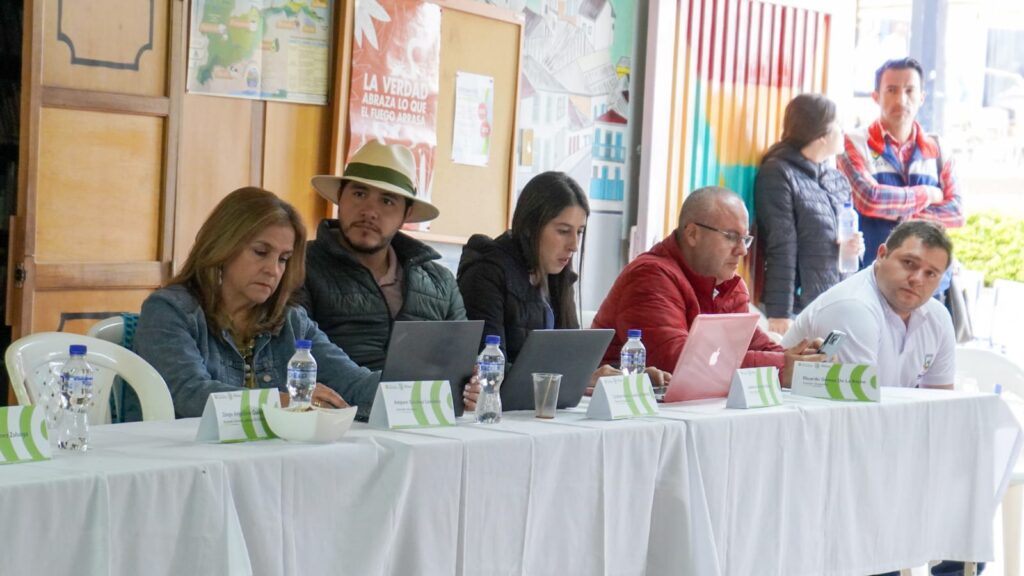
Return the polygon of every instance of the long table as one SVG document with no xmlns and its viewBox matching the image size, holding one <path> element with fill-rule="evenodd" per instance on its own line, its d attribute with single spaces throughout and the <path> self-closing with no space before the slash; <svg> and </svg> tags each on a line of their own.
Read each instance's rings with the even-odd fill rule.
<svg viewBox="0 0 1024 576">
<path fill-rule="evenodd" d="M 725 410 L 724 400 L 662 405 L 660 417 L 611 422 L 588 420 L 582 412 L 560 412 L 554 421 L 535 420 L 529 413 L 507 413 L 502 424 L 483 426 L 461 421 L 457 427 L 402 431 L 377 430 L 358 424 L 337 444 L 305 445 L 276 440 L 239 444 L 195 443 L 198 419 L 94 427 L 91 450 L 85 455 L 59 454 L 53 461 L 0 467 L 0 508 L 4 517 L 0 574 L 257 574 L 458 575 L 523 574 L 863 575 L 922 564 L 931 559 L 988 560 L 993 558 L 992 520 L 1024 438 L 1005 402 L 993 395 L 884 388 L 881 404 L 841 403 L 785 395 L 784 406 L 754 410 Z"/>
</svg>

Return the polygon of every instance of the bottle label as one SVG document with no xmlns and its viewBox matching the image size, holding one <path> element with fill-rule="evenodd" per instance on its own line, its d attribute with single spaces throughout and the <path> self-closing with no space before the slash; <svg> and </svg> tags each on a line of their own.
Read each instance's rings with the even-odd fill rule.
<svg viewBox="0 0 1024 576">
<path fill-rule="evenodd" d="M 287 373 L 288 380 L 308 380 L 306 379 L 316 380 L 317 369 L 298 368 L 288 368 Z"/>
</svg>

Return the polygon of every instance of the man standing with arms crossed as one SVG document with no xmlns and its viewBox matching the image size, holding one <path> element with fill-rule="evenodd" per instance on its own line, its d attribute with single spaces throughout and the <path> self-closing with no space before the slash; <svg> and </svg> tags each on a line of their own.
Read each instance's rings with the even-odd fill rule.
<svg viewBox="0 0 1024 576">
<path fill-rule="evenodd" d="M 952 157 L 944 155 L 936 135 L 926 134 L 915 118 L 926 96 L 922 88 L 923 68 L 912 57 L 886 61 L 877 71 L 873 99 L 880 107 L 880 118 L 863 130 L 846 134 L 845 153 L 838 158 L 839 168 L 850 181 L 854 207 L 860 215 L 860 224 L 866 250 L 862 267 L 867 267 L 873 262 L 877 250 L 899 222 L 911 219 L 924 219 L 939 222 L 948 228 L 962 226 L 964 221 L 955 164 Z M 943 292 L 948 284 L 948 273 L 939 287 Z"/>
</svg>

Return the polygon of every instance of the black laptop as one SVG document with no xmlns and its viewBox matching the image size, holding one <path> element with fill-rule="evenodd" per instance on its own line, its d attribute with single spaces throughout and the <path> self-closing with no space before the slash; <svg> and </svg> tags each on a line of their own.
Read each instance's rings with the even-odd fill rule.
<svg viewBox="0 0 1024 576">
<path fill-rule="evenodd" d="M 562 373 L 557 408 L 575 407 L 582 397 L 593 373 L 597 369 L 614 334 L 612 329 L 560 329 L 555 330 L 535 330 L 531 332 L 512 367 L 508 372 L 500 389 L 503 410 L 534 410 L 534 400 L 532 374 L 536 372 Z"/>
<path fill-rule="evenodd" d="M 473 373 L 484 324 L 479 321 L 398 321 L 393 325 L 381 381 L 449 380 L 452 390 L 455 415 L 459 416 L 463 414 L 462 389 Z"/>
</svg>

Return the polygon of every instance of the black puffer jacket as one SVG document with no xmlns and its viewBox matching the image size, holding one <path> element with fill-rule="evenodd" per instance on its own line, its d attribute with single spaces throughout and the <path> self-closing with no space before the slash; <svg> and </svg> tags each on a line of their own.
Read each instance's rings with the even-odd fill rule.
<svg viewBox="0 0 1024 576">
<path fill-rule="evenodd" d="M 850 200 L 851 189 L 847 180 L 838 170 L 814 163 L 789 144 L 779 143 L 772 147 L 765 156 L 755 180 L 755 202 L 757 218 L 757 232 L 765 252 L 765 280 L 762 299 L 769 318 L 787 318 L 798 313 L 819 295 L 843 279 L 838 268 L 837 219 L 844 202 Z"/>
<path fill-rule="evenodd" d="M 526 260 L 517 243 L 506 232 L 495 239 L 480 234 L 472 236 L 464 247 L 458 269 L 457 280 L 465 305 L 467 317 L 472 320 L 485 320 L 484 336 L 493 334 L 501 336 L 502 349 L 509 365 L 515 361 L 530 331 L 545 328 L 545 305 L 539 288 L 531 285 Z M 557 310 L 555 310 L 555 327 L 562 327 Z M 552 301 L 558 302 L 558 294 L 552 293 Z M 578 321 L 575 326 L 563 326 L 567 328 L 578 328 Z"/>
<path fill-rule="evenodd" d="M 356 363 L 372 370 L 382 370 L 393 323 L 384 295 L 370 271 L 356 260 L 338 241 L 338 220 L 323 220 L 318 227 L 316 239 L 307 243 L 305 284 L 299 298 L 321 330 Z M 403 305 L 394 320 L 438 321 L 443 320 L 465 320 L 465 314 L 461 296 L 450 271 L 437 261 L 441 256 L 427 245 L 400 232 L 393 237 L 391 242 L 403 270 Z"/>
</svg>

